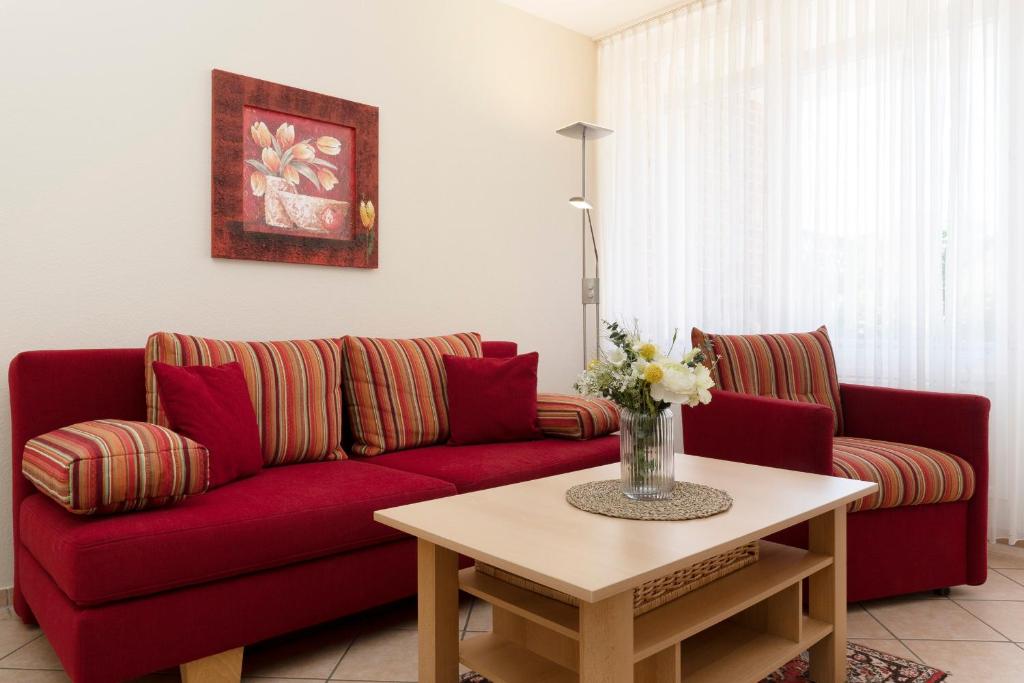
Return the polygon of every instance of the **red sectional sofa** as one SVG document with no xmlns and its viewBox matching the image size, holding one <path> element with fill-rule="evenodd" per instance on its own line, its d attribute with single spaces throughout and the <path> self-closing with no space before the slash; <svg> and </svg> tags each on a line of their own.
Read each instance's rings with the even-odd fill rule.
<svg viewBox="0 0 1024 683">
<path fill-rule="evenodd" d="M 617 435 L 583 441 L 553 440 L 454 447 L 439 445 L 367 458 L 263 468 L 258 474 L 171 506 L 135 513 L 93 517 L 73 516 L 39 493 L 21 474 L 21 455 L 27 440 L 65 425 L 98 418 L 146 420 L 143 348 L 23 352 L 12 361 L 9 372 L 12 419 L 12 467 L 15 571 L 13 607 L 25 622 L 40 624 L 72 679 L 78 683 L 102 683 L 135 677 L 410 596 L 416 592 L 415 541 L 371 520 L 374 510 L 611 463 L 619 457 Z M 510 342 L 484 342 L 484 356 L 514 356 L 517 347 Z"/>
</svg>

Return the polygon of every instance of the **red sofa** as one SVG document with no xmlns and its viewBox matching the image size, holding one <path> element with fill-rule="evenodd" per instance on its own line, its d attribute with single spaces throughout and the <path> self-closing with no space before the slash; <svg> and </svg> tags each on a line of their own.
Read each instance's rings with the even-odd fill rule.
<svg viewBox="0 0 1024 683">
<path fill-rule="evenodd" d="M 146 419 L 143 349 L 29 351 L 14 358 L 9 371 L 12 420 L 12 464 L 15 573 L 13 607 L 25 622 L 40 624 L 72 679 L 78 683 L 118 682 L 410 596 L 416 592 L 415 540 L 371 520 L 373 510 L 610 463 L 618 458 L 618 436 L 606 436 L 587 441 L 553 440 L 456 447 L 434 446 L 369 458 L 274 467 L 170 507 L 121 515 L 82 517 L 71 515 L 40 493 L 21 475 L 21 456 L 26 441 L 48 431 L 80 421 L 102 418 Z M 514 356 L 517 346 L 509 342 L 484 342 L 485 356 Z"/>
<path fill-rule="evenodd" d="M 848 600 L 857 601 L 966 584 L 979 585 L 986 581 L 989 400 L 980 396 L 914 391 L 840 384 L 843 436 L 916 445 L 951 453 L 967 461 L 974 473 L 974 496 L 965 501 L 883 508 L 854 512 L 848 516 Z M 691 454 L 821 474 L 833 474 L 833 412 L 828 406 L 714 390 L 710 405 L 682 409 L 684 451 Z M 805 525 L 785 530 L 772 538 L 794 546 L 808 547 Z"/>
</svg>

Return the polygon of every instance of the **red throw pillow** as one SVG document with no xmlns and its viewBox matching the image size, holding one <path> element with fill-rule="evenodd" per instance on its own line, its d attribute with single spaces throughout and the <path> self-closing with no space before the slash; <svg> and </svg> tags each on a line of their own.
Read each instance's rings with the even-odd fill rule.
<svg viewBox="0 0 1024 683">
<path fill-rule="evenodd" d="M 209 451 L 210 489 L 258 472 L 263 466 L 259 428 L 242 369 L 238 361 L 216 366 L 177 366 L 154 361 L 153 368 L 157 378 L 159 397 L 172 429 L 206 447 Z"/>
<path fill-rule="evenodd" d="M 538 354 L 534 352 L 509 358 L 474 358 L 444 355 L 443 360 L 447 378 L 447 394 L 450 432 L 449 445 L 458 445 L 539 439 L 543 437 L 538 425 L 536 397 Z"/>
</svg>

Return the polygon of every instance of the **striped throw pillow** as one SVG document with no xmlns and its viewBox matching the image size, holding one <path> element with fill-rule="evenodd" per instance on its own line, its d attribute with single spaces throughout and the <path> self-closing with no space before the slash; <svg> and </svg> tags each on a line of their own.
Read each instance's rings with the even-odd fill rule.
<svg viewBox="0 0 1024 683">
<path fill-rule="evenodd" d="M 836 437 L 833 443 L 833 476 L 878 483 L 879 491 L 853 502 L 849 507 L 850 512 L 883 508 L 941 503 L 969 500 L 975 492 L 975 478 L 972 466 L 960 457 L 933 449 L 905 444 L 852 437 Z"/>
<path fill-rule="evenodd" d="M 803 333 L 745 335 L 725 335 L 706 333 L 696 328 L 692 330 L 691 339 L 693 346 L 703 349 L 710 360 L 718 356 L 718 362 L 711 375 L 717 386 L 723 390 L 752 395 L 821 404 L 832 409 L 834 417 L 834 435 L 842 434 L 843 426 L 838 380 L 833 351 L 826 328 L 822 326 L 813 332 Z"/>
<path fill-rule="evenodd" d="M 537 396 L 538 408 L 538 420 L 541 431 L 547 436 L 583 440 L 609 434 L 619 429 L 619 409 L 612 401 L 603 398 L 587 396 L 541 393 Z"/>
<path fill-rule="evenodd" d="M 22 465 L 23 475 L 44 494 L 72 513 L 87 515 L 131 511 L 171 504 L 187 496 L 203 493 L 208 489 L 209 457 L 207 449 L 194 441 L 161 426 L 140 422 L 116 420 L 93 420 L 58 429 L 32 439 L 26 443 Z"/>
<path fill-rule="evenodd" d="M 339 342 L 331 339 L 257 342 L 224 341 L 173 333 L 160 332 L 149 336 L 146 349 L 146 390 L 149 421 L 167 427 L 169 423 L 160 403 L 153 363 L 157 361 L 178 366 L 215 366 L 235 361 L 241 365 L 260 429 L 263 461 L 266 466 L 312 461 L 344 459 L 346 455 L 342 449 L 341 362 Z"/>
<path fill-rule="evenodd" d="M 445 336 L 414 339 L 387 339 L 356 337 L 345 337 L 343 341 L 344 395 L 353 443 L 351 449 L 354 454 L 368 456 L 445 442 L 450 437 L 446 395 L 446 380 L 442 355 L 482 358 L 481 338 L 477 333 L 461 333 Z"/>
</svg>

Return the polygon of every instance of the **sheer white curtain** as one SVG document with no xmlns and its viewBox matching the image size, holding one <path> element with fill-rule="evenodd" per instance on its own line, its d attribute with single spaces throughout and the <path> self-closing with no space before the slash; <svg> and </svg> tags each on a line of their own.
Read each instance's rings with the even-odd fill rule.
<svg viewBox="0 0 1024 683">
<path fill-rule="evenodd" d="M 1024 536 L 1024 130 L 1024 0 L 707 0 L 603 40 L 599 46 L 599 121 L 617 132 L 598 144 L 598 196 L 608 318 L 634 319 L 661 338 L 694 325 L 721 332 L 802 331 L 828 324 L 843 381 L 914 388 L 982 393 L 992 398 L 991 535 L 1016 539 Z"/>
</svg>

